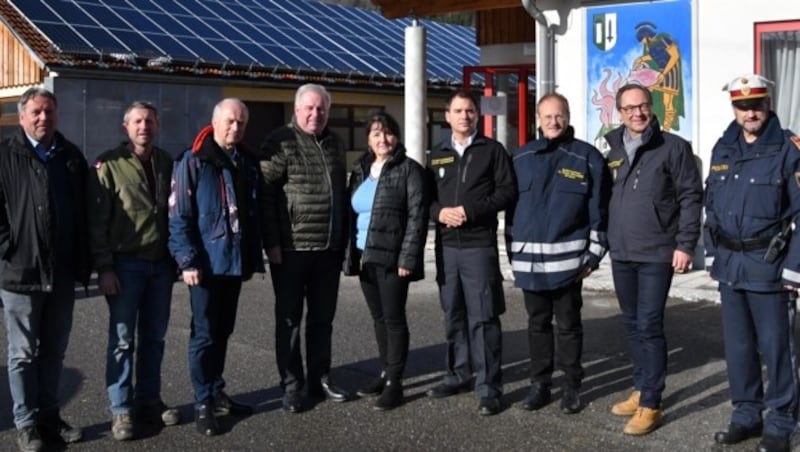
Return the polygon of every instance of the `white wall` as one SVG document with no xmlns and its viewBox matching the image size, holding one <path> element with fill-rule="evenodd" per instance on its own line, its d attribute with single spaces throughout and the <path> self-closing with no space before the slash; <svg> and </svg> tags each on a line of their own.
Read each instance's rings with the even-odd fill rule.
<svg viewBox="0 0 800 452">
<path fill-rule="evenodd" d="M 693 50 L 694 107 L 695 117 L 693 144 L 695 151 L 703 162 L 704 175 L 708 170 L 707 165 L 712 147 L 733 118 L 727 95 L 722 90 L 723 85 L 738 75 L 755 71 L 754 54 L 754 35 L 755 23 L 784 20 L 800 20 L 800 0 L 762 0 L 756 3 L 743 0 L 693 0 L 692 7 L 695 20 Z M 588 99 L 586 76 L 586 62 L 585 7 L 572 11 L 567 20 L 568 32 L 558 38 L 556 50 L 556 76 L 557 90 L 569 99 L 573 113 L 572 123 L 578 136 L 585 136 L 586 118 L 578 112 L 585 112 Z"/>
</svg>

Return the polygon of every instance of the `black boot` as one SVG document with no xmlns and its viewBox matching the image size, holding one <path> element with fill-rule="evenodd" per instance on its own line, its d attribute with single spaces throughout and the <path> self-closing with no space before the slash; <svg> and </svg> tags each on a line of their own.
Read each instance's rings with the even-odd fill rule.
<svg viewBox="0 0 800 452">
<path fill-rule="evenodd" d="M 401 405 L 405 402 L 403 393 L 402 382 L 398 379 L 388 379 L 380 396 L 376 401 L 374 405 L 374 409 L 381 411 L 391 410 Z"/>
<path fill-rule="evenodd" d="M 381 394 L 386 384 L 386 376 L 385 372 L 381 372 L 380 376 L 376 379 L 371 382 L 366 386 L 362 388 L 358 389 L 357 394 L 362 397 L 373 396 L 377 396 Z"/>
</svg>

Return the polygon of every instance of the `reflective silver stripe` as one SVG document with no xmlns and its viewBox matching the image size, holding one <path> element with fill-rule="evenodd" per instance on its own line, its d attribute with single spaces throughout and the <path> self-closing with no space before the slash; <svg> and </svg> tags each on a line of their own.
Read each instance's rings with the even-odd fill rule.
<svg viewBox="0 0 800 452">
<path fill-rule="evenodd" d="M 532 262 L 528 261 L 512 260 L 512 270 L 514 271 L 528 273 L 554 273 L 578 269 L 583 265 L 583 258 L 573 258 L 564 260 L 547 262 Z"/>
<path fill-rule="evenodd" d="M 597 243 L 592 243 L 589 248 L 589 252 L 597 256 L 602 256 L 605 254 L 606 250 L 605 248 Z"/>
<path fill-rule="evenodd" d="M 589 238 L 591 241 L 598 242 L 600 241 L 600 236 L 598 232 L 594 230 L 591 230 L 590 232 L 590 236 Z"/>
<path fill-rule="evenodd" d="M 705 259 L 705 267 L 708 268 L 712 267 L 714 262 L 714 257 L 712 256 L 707 256 Z"/>
<path fill-rule="evenodd" d="M 800 283 L 800 273 L 784 268 L 782 273 L 782 277 L 787 280 L 797 283 Z"/>
<path fill-rule="evenodd" d="M 511 249 L 513 253 L 542 254 L 561 254 L 571 252 L 582 251 L 586 248 L 587 240 L 573 240 L 573 241 L 554 243 L 524 242 L 512 242 Z"/>
</svg>

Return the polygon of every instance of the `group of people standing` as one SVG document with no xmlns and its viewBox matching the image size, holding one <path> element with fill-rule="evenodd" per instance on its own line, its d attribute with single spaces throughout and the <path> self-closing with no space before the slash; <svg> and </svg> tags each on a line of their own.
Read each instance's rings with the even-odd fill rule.
<svg viewBox="0 0 800 452">
<path fill-rule="evenodd" d="M 45 89 L 31 88 L 19 100 L 20 127 L 0 148 L 0 290 L 9 345 L 9 378 L 19 450 L 40 451 L 50 442 L 79 442 L 83 433 L 60 418 L 57 389 L 72 322 L 75 282 L 86 285 L 93 268 L 109 308 L 106 381 L 115 440 L 132 440 L 141 421 L 175 426 L 181 413 L 162 402 L 160 372 L 175 274 L 189 287 L 192 317 L 188 353 L 196 429 L 205 436 L 218 434 L 218 416 L 252 414 L 253 408 L 227 396 L 223 378 L 228 340 L 233 331 L 241 287 L 254 273 L 263 272 L 265 252 L 275 294 L 275 347 L 284 411 L 297 414 L 319 399 L 343 402 L 354 397 L 331 380 L 331 340 L 340 274 L 357 275 L 374 324 L 380 367 L 378 376 L 356 392 L 361 396 L 375 396 L 374 409 L 388 411 L 405 403 L 402 380 L 410 347 L 406 307 L 409 284 L 423 278 L 423 255 L 430 219 L 435 223 L 436 280 L 445 321 L 445 376 L 425 394 L 436 399 L 474 390 L 480 416 L 502 411 L 502 316 L 505 303 L 497 241 L 498 213 L 506 210 L 507 253 L 528 314 L 531 389 L 519 407 L 536 411 L 551 402 L 554 369 L 562 370 L 561 411 L 570 414 L 582 411 L 582 282 L 609 252 L 633 371 L 633 393 L 610 408 L 613 414 L 627 417 L 625 434 L 646 435 L 659 425 L 667 364 L 664 312 L 673 274 L 689 270 L 700 236 L 703 193 L 700 172 L 689 142 L 662 130 L 652 111 L 652 94 L 638 84 L 620 87 L 615 102 L 623 125 L 606 135 L 612 151 L 606 156 L 574 135 L 567 98 L 557 93 L 545 94 L 536 105 L 540 137 L 512 154 L 478 130 L 479 105 L 471 93 L 459 90 L 448 97 L 444 113 L 452 134 L 430 151 L 425 167 L 405 154 L 397 121 L 384 111 L 371 112 L 366 121 L 367 150 L 347 172 L 342 141 L 326 127 L 332 99 L 325 87 L 309 83 L 296 90 L 292 122 L 269 133 L 258 151 L 241 145 L 250 115 L 244 102 L 230 97 L 215 105 L 211 123 L 177 159 L 153 145 L 159 130 L 158 111 L 151 103 L 133 102 L 122 117 L 128 141 L 102 154 L 90 168 L 79 150 L 57 131 L 57 98 Z M 763 433 L 759 451 L 786 451 L 797 420 L 798 385 L 792 336 L 796 290 L 800 283 L 800 241 L 791 240 L 793 217 L 800 209 L 800 139 L 783 129 L 770 109 L 766 79 L 743 75 L 727 86 L 736 118 L 714 149 L 705 199 L 707 267 L 720 283 L 726 351 L 734 410 L 728 429 L 714 434 L 715 442 L 729 445 Z M 766 363 L 768 382 L 766 393 L 761 380 L 761 359 Z M 303 360 L 301 326 L 305 311 L 305 356 Z"/>
</svg>

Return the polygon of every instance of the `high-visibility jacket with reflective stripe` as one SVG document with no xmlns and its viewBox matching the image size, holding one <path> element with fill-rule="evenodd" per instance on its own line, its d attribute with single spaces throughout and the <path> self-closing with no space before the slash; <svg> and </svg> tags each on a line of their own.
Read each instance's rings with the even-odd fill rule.
<svg viewBox="0 0 800 452">
<path fill-rule="evenodd" d="M 529 143 L 514 153 L 513 162 L 518 184 L 518 199 L 512 216 L 510 252 L 516 287 L 532 291 L 552 290 L 571 284 L 585 268 L 596 268 L 607 250 L 606 231 L 611 178 L 601 153 L 588 143 L 575 139 L 573 130 L 570 126 L 562 136 L 553 140 L 542 138 Z"/>
</svg>

